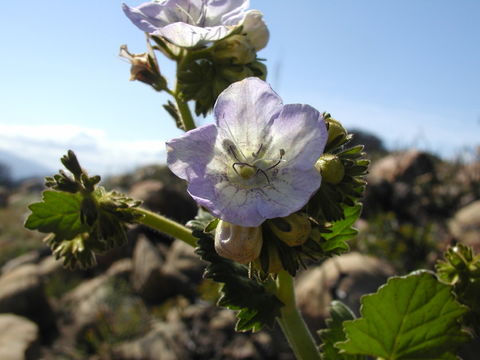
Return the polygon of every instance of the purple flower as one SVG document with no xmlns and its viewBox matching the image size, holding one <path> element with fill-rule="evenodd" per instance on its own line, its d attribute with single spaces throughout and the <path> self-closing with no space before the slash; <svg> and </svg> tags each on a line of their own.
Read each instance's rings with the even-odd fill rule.
<svg viewBox="0 0 480 360">
<path fill-rule="evenodd" d="M 265 47 L 269 36 L 268 30 L 262 19 L 262 13 L 256 10 L 245 11 L 249 4 L 249 0 L 165 0 L 161 1 L 147 2 L 135 8 L 123 4 L 123 11 L 135 25 L 145 32 L 163 37 L 175 45 L 188 48 L 202 45 L 222 39 L 228 35 L 238 26 L 243 25 L 243 32 L 257 51 Z"/>
<path fill-rule="evenodd" d="M 167 161 L 170 168 L 175 174 L 189 183 L 188 192 L 201 205 L 206 207 L 216 216 L 223 220 L 240 226 L 251 227 L 257 226 L 267 219 L 286 216 L 301 209 L 320 186 L 321 178 L 314 165 L 323 152 L 328 135 L 322 115 L 311 106 L 296 104 L 284 105 L 279 97 L 268 84 L 257 78 L 248 78 L 230 86 L 220 94 L 214 107 L 215 124 L 209 124 L 188 132 L 182 136 L 167 142 Z"/>
</svg>

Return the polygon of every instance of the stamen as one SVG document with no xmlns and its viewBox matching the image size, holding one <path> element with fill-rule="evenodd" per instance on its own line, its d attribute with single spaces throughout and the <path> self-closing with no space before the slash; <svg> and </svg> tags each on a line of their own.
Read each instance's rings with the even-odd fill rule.
<svg viewBox="0 0 480 360">
<path fill-rule="evenodd" d="M 256 174 L 260 173 L 264 175 L 268 183 L 270 184 L 270 181 L 268 176 L 265 171 L 266 170 L 259 169 L 258 167 Z"/>
<path fill-rule="evenodd" d="M 252 156 L 255 158 L 257 158 L 259 154 L 263 147 L 263 143 L 261 144 L 260 145 L 260 146 L 256 153 L 253 153 L 252 151 Z"/>
<path fill-rule="evenodd" d="M 280 164 L 282 160 L 284 155 L 285 155 L 285 153 L 284 149 L 280 149 L 280 159 L 275 164 L 271 166 L 264 170 L 267 171 L 274 168 Z"/>
</svg>

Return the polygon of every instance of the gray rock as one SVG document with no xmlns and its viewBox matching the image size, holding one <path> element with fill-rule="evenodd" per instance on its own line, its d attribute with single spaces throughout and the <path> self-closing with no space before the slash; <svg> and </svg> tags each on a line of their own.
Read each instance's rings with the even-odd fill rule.
<svg viewBox="0 0 480 360">
<path fill-rule="evenodd" d="M 0 277 L 0 313 L 12 313 L 26 317 L 36 322 L 39 326 L 42 332 L 43 340 L 48 340 L 56 331 L 55 317 L 50 305 L 45 295 L 42 281 L 38 270 L 38 266 L 30 264 L 26 264 L 14 269 Z"/>
<path fill-rule="evenodd" d="M 23 265 L 30 264 L 36 264 L 49 255 L 50 251 L 47 246 L 42 248 L 35 250 L 30 251 L 24 254 L 14 258 L 6 262 L 1 269 L 1 273 L 4 274 L 17 268 Z"/>
<path fill-rule="evenodd" d="M 190 342 L 188 329 L 181 322 L 171 323 L 158 322 L 154 324 L 152 330 L 144 336 L 138 339 L 116 345 L 112 351 L 112 358 L 119 360 L 187 360 L 192 358 L 189 354 L 193 344 Z"/>
<path fill-rule="evenodd" d="M 194 253 L 194 248 L 180 240 L 175 240 L 172 244 L 167 254 L 165 265 L 166 268 L 184 275 L 192 282 L 197 283 L 201 280 L 206 264 L 198 255 Z"/>
<path fill-rule="evenodd" d="M 36 324 L 23 317 L 11 314 L 0 314 L 0 359 L 5 360 L 31 360 L 38 359 L 39 353 L 39 330 Z"/>
<path fill-rule="evenodd" d="M 459 210 L 449 222 L 449 229 L 453 236 L 459 241 L 474 248 L 476 252 L 480 251 L 480 200 L 477 200 Z"/>
<path fill-rule="evenodd" d="M 297 279 L 296 290 L 297 302 L 308 324 L 313 330 L 317 330 L 324 325 L 324 320 L 329 316 L 328 312 L 331 301 L 338 299 L 343 302 L 358 314 L 361 296 L 376 291 L 379 286 L 385 283 L 388 277 L 394 275 L 394 270 L 390 265 L 378 259 L 355 252 L 328 259 L 319 267 L 310 269 L 301 274 Z"/>
</svg>

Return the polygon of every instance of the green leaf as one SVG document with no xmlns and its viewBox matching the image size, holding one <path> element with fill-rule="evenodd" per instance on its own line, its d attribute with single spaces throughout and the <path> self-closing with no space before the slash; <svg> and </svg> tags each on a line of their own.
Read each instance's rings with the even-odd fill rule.
<svg viewBox="0 0 480 360">
<path fill-rule="evenodd" d="M 334 346 L 335 343 L 346 340 L 346 336 L 343 329 L 343 321 L 356 319 L 353 313 L 346 305 L 339 301 L 334 301 L 331 303 L 330 314 L 330 318 L 326 320 L 327 328 L 317 332 L 323 343 L 320 347 L 320 349 L 322 360 L 362 360 L 366 357 L 358 355 L 340 354 L 338 349 Z"/>
<path fill-rule="evenodd" d="M 55 233 L 60 238 L 69 240 L 74 238 L 79 234 L 89 230 L 81 221 L 80 215 L 81 211 L 81 206 L 83 198 L 80 194 L 54 191 L 45 191 L 43 194 L 43 201 L 38 203 L 31 204 L 28 208 L 32 211 L 25 224 L 28 229 L 35 230 L 46 233 Z"/>
<path fill-rule="evenodd" d="M 329 233 L 323 233 L 322 236 L 325 241 L 320 244 L 324 252 L 329 253 L 336 253 L 348 251 L 349 247 L 346 242 L 356 236 L 358 231 L 354 228 L 352 226 L 359 217 L 361 213 L 362 207 L 361 203 L 351 207 L 344 207 L 344 219 L 334 222 Z"/>
<path fill-rule="evenodd" d="M 419 271 L 404 277 L 398 277 L 392 278 L 374 294 L 363 297 L 361 310 L 362 318 L 344 323 L 344 327 L 347 337 L 345 342 L 337 343 L 336 347 L 350 354 L 359 354 L 368 355 L 388 360 L 428 360 L 455 359 L 454 351 L 461 344 L 469 340 L 468 334 L 462 331 L 459 321 L 466 311 L 465 307 L 456 302 L 449 286 L 439 282 L 434 275 L 426 271 Z"/>
<path fill-rule="evenodd" d="M 201 258 L 209 263 L 205 271 L 204 277 L 211 279 L 216 282 L 223 284 L 221 288 L 221 296 L 218 303 L 219 306 L 223 306 L 233 310 L 239 310 L 237 317 L 238 321 L 236 327 L 236 331 L 259 331 L 264 325 L 273 326 L 276 317 L 280 316 L 280 309 L 283 304 L 274 294 L 269 292 L 267 288 L 270 284 L 249 276 L 248 267 L 219 256 L 214 249 L 214 241 L 212 235 L 203 232 L 197 228 L 193 233 L 199 239 L 197 243 L 198 247 L 195 251 Z"/>
</svg>

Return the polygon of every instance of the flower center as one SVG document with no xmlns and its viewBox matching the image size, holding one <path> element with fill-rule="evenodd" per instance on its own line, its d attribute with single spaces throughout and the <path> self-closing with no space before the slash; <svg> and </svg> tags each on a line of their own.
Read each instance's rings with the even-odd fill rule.
<svg viewBox="0 0 480 360">
<path fill-rule="evenodd" d="M 265 151 L 262 152 L 263 148 L 263 144 L 261 144 L 257 152 L 252 153 L 250 161 L 243 156 L 245 161 L 241 160 L 237 152 L 236 146 L 230 143 L 228 150 L 232 156 L 237 161 L 232 164 L 233 171 L 244 180 L 249 180 L 256 179 L 258 175 L 265 180 L 270 185 L 270 178 L 268 174 L 269 171 L 277 167 L 283 160 L 285 153 L 284 149 L 280 149 L 280 155 L 278 159 L 269 160 L 261 158 Z M 254 182 L 258 185 L 258 181 Z"/>
</svg>

